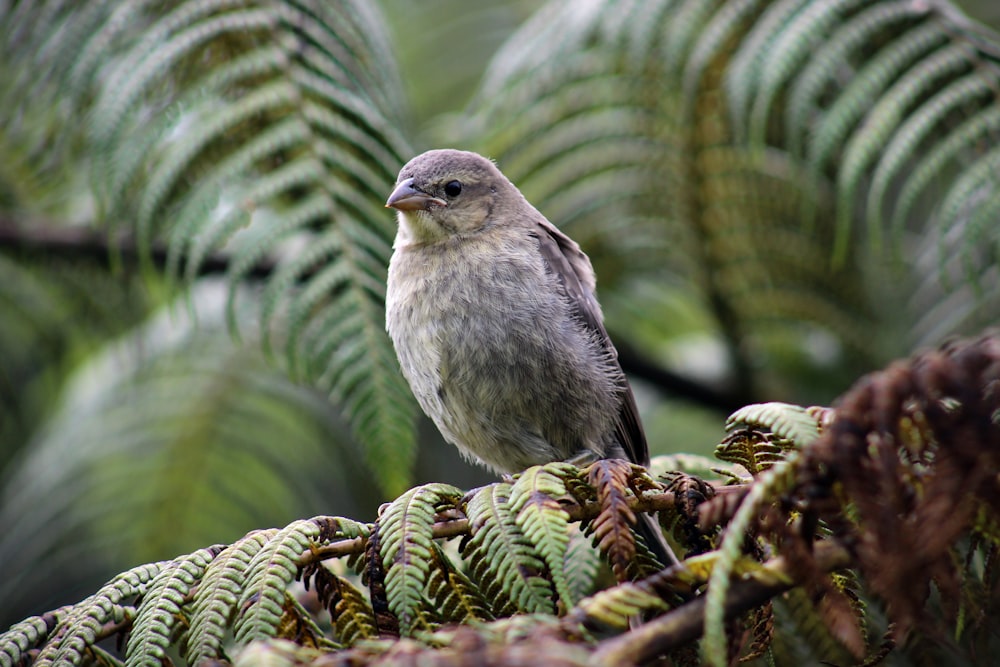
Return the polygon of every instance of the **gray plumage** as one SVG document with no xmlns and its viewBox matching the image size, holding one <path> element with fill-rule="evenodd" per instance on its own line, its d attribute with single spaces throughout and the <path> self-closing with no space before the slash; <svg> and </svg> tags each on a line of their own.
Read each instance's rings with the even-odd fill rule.
<svg viewBox="0 0 1000 667">
<path fill-rule="evenodd" d="M 453 150 L 433 150 L 416 157 L 403 167 L 386 205 L 397 209 L 399 227 L 389 268 L 386 304 L 387 326 L 405 376 L 420 405 L 442 432 L 465 456 L 501 472 L 516 472 L 532 465 L 577 457 L 622 458 L 648 465 L 648 449 L 632 393 L 603 324 L 603 316 L 595 295 L 595 277 L 590 261 L 575 242 L 552 225 L 489 160 L 475 153 Z"/>
</svg>

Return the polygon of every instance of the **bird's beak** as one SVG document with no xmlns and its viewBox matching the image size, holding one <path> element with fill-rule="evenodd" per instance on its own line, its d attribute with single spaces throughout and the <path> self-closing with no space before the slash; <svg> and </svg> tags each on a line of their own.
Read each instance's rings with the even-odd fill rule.
<svg viewBox="0 0 1000 667">
<path fill-rule="evenodd" d="M 413 184 L 414 178 L 408 178 L 398 184 L 390 195 L 384 206 L 404 211 L 428 209 L 431 204 L 447 206 L 447 202 L 439 198 L 430 195 L 416 188 Z"/>
</svg>

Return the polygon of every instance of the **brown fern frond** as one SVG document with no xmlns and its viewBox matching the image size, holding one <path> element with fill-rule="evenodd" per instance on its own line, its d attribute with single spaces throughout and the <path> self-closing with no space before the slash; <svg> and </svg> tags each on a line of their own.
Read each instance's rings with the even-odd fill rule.
<svg viewBox="0 0 1000 667">
<path fill-rule="evenodd" d="M 380 637 L 399 637 L 399 621 L 390 610 L 385 585 L 385 572 L 380 554 L 380 544 L 381 540 L 380 527 L 376 524 L 369 538 L 365 548 L 365 559 L 364 582 L 368 587 L 377 630 Z"/>
<path fill-rule="evenodd" d="M 744 663 L 752 661 L 765 655 L 769 649 L 773 639 L 774 631 L 774 615 L 773 606 L 770 602 L 755 609 L 749 614 L 748 625 L 750 633 L 750 642 L 746 653 L 740 658 L 740 662 Z"/>
<path fill-rule="evenodd" d="M 698 508 L 699 527 L 701 531 L 706 531 L 726 524 L 733 516 L 745 498 L 750 488 L 747 484 L 739 486 L 729 486 L 717 489 L 715 495 Z"/>
<path fill-rule="evenodd" d="M 984 523 L 982 511 L 995 518 L 1000 512 L 1000 485 L 996 473 L 1000 464 L 1000 338 L 986 335 L 980 339 L 953 343 L 897 363 L 860 381 L 838 402 L 835 419 L 800 461 L 800 495 L 809 500 L 809 511 L 828 524 L 836 537 L 855 551 L 861 571 L 874 592 L 884 600 L 896 625 L 896 639 L 900 639 L 926 617 L 925 605 L 933 585 L 940 591 L 947 615 L 958 613 L 954 602 L 960 598 L 962 568 L 952 549 L 960 538 Z"/>
<path fill-rule="evenodd" d="M 717 494 L 715 488 L 701 478 L 679 472 L 663 474 L 666 489 L 674 494 L 675 500 L 674 508 L 670 511 L 660 512 L 661 522 L 670 522 L 669 528 L 674 537 L 688 549 L 685 557 L 703 554 L 713 547 L 710 536 L 714 531 L 715 524 L 709 524 L 710 528 L 704 528 L 700 518 L 701 508 Z"/>
<path fill-rule="evenodd" d="M 595 462 L 588 470 L 588 481 L 597 491 L 597 497 L 601 507 L 601 511 L 591 524 L 597 546 L 606 557 L 618 582 L 628 580 L 629 564 L 635 559 L 636 551 L 635 536 L 631 529 L 636 523 L 636 516 L 628 504 L 627 498 L 632 465 L 625 460 L 609 459 Z"/>
</svg>

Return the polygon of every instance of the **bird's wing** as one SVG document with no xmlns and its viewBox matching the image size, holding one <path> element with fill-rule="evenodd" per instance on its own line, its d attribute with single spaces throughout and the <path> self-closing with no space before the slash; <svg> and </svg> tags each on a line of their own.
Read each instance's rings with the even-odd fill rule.
<svg viewBox="0 0 1000 667">
<path fill-rule="evenodd" d="M 617 368 L 621 390 L 621 405 L 616 425 L 618 439 L 626 455 L 631 461 L 644 465 L 649 463 L 648 447 L 632 391 L 617 360 L 617 352 L 604 326 L 602 313 L 595 295 L 596 284 L 590 261 L 575 242 L 539 214 L 533 235 L 537 237 L 541 254 L 550 271 L 557 276 L 575 313 L 586 326 L 594 332 Z"/>
</svg>

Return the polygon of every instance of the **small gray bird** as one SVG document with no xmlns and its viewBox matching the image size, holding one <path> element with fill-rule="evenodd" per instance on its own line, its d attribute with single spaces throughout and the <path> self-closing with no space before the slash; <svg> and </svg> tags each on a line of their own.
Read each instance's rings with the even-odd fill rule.
<svg viewBox="0 0 1000 667">
<path fill-rule="evenodd" d="M 489 160 L 475 153 L 455 150 L 432 150 L 416 157 L 403 167 L 385 206 L 398 210 L 398 230 L 389 267 L 386 301 L 387 327 L 404 373 L 420 406 L 460 453 L 499 472 L 512 473 L 537 464 L 570 459 L 622 458 L 648 466 L 648 448 L 631 388 L 619 364 L 595 295 L 595 275 L 589 260 L 576 243 L 550 223 Z M 670 562 L 678 562 L 646 514 L 640 526 L 649 546 Z"/>
</svg>

